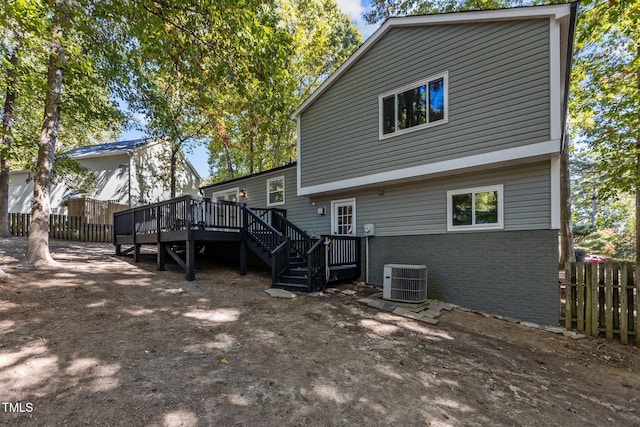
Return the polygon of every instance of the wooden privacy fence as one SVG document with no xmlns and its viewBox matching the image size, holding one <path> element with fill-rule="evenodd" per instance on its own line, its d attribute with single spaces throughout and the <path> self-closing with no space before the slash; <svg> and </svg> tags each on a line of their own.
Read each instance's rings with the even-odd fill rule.
<svg viewBox="0 0 640 427">
<path fill-rule="evenodd" d="M 76 216 L 54 215 L 50 215 L 50 225 L 49 238 L 73 241 L 104 243 L 109 243 L 113 242 L 113 225 L 109 224 L 90 224 L 85 217 Z M 15 213 L 9 213 L 9 226 L 11 234 L 15 236 L 25 237 L 28 236 L 31 217 L 31 214 Z"/>
<path fill-rule="evenodd" d="M 120 204 L 114 201 L 108 201 L 85 198 L 77 198 L 67 200 L 68 210 L 68 215 L 71 216 L 84 217 L 89 224 L 113 224 L 113 213 L 129 209 L 129 206 L 124 204 Z"/>
<path fill-rule="evenodd" d="M 634 281 L 634 264 L 630 263 L 617 264 L 613 263 L 596 264 L 592 263 L 566 263 L 565 268 L 565 284 L 560 284 L 560 317 L 567 329 L 575 329 L 583 333 L 596 337 L 602 334 L 609 340 L 618 339 L 624 344 L 634 343 L 640 347 L 640 340 L 637 333 L 639 327 L 638 320 L 638 313 L 640 309 L 640 285 Z"/>
</svg>

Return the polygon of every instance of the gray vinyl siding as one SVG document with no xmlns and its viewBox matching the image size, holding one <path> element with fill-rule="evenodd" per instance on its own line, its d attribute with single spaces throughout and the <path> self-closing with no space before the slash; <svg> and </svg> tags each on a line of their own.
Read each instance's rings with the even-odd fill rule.
<svg viewBox="0 0 640 427">
<path fill-rule="evenodd" d="M 392 185 L 385 185 L 377 188 L 315 197 L 296 197 L 296 166 L 204 189 L 204 197 L 211 197 L 213 193 L 237 187 L 246 188 L 248 197 L 239 201 L 251 207 L 266 208 L 266 183 L 268 179 L 280 176 L 285 176 L 285 204 L 273 207 L 287 209 L 287 217 L 300 228 L 313 236 L 331 233 L 331 201 L 356 198 L 356 234 L 362 237 L 364 224 L 375 223 L 377 236 L 390 236 L 436 234 L 447 233 L 447 191 L 474 187 L 503 184 L 504 188 L 504 231 L 549 229 L 551 221 L 550 161 L 543 161 L 521 165 Z M 326 215 L 318 214 L 318 208 L 325 208 Z"/>
<path fill-rule="evenodd" d="M 240 203 L 244 203 L 253 208 L 267 208 L 267 181 L 270 179 L 284 176 L 285 182 L 285 201 L 284 205 L 275 205 L 270 207 L 282 209 L 287 209 L 288 212 L 296 212 L 300 210 L 302 206 L 308 204 L 308 200 L 301 197 L 297 197 L 297 178 L 296 165 L 291 166 L 255 176 L 249 176 L 245 178 L 226 183 L 221 183 L 212 187 L 208 187 L 203 190 L 204 197 L 212 197 L 214 193 L 237 188 L 246 188 L 247 197 L 239 200 Z"/>
<path fill-rule="evenodd" d="M 321 234 L 330 233 L 331 200 L 356 198 L 356 225 L 357 235 L 363 236 L 363 224 L 375 224 L 377 236 L 391 236 L 447 233 L 447 191 L 483 186 L 503 184 L 504 188 L 504 231 L 546 229 L 551 227 L 550 161 L 545 161 L 516 166 L 393 185 L 384 185 L 374 189 L 336 195 L 310 198 L 317 204 L 313 208 L 325 207 L 328 215 L 320 216 L 315 213 L 309 217 L 299 217 L 292 213 L 289 217 L 296 220 L 299 227 Z"/>
<path fill-rule="evenodd" d="M 303 187 L 390 171 L 550 140 L 549 20 L 534 20 L 496 23 L 393 28 L 300 115 L 300 157 Z M 379 131 L 378 95 L 446 71 L 449 79 L 449 122 L 380 140 Z"/>
</svg>

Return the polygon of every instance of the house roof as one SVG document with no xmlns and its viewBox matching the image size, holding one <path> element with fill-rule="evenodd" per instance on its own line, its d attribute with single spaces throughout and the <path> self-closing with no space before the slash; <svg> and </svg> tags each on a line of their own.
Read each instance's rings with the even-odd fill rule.
<svg viewBox="0 0 640 427">
<path fill-rule="evenodd" d="M 302 113 L 311 105 L 382 38 L 393 28 L 413 26 L 423 26 L 519 20 L 549 18 L 559 20 L 561 27 L 561 67 L 563 80 L 567 80 L 570 67 L 571 52 L 564 52 L 572 47 L 573 33 L 578 1 L 573 3 L 544 6 L 519 7 L 502 9 L 458 12 L 400 17 L 390 17 L 330 76 L 292 113 L 291 118 L 295 120 Z"/>
<path fill-rule="evenodd" d="M 136 139 L 138 140 L 122 141 L 93 145 L 79 147 L 68 151 L 64 154 L 73 159 L 93 157 L 98 157 L 117 154 L 121 154 L 148 144 L 153 141 L 150 139 Z"/>
</svg>

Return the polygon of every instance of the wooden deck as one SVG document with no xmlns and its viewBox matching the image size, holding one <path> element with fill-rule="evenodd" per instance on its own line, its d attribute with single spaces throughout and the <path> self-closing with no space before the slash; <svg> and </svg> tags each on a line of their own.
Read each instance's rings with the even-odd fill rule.
<svg viewBox="0 0 640 427">
<path fill-rule="evenodd" d="M 241 274 L 247 274 L 247 254 L 250 249 L 267 265 L 271 267 L 273 286 L 307 291 L 322 290 L 329 281 L 357 279 L 361 273 L 360 238 L 341 236 L 323 236 L 313 239 L 286 219 L 286 211 L 279 209 L 248 208 L 245 204 L 185 195 L 179 198 L 114 213 L 114 241 L 117 255 L 132 253 L 135 262 L 139 261 L 141 245 L 157 245 L 157 270 L 164 270 L 168 255 L 185 270 L 187 280 L 195 280 L 195 253 L 199 245 L 209 242 L 239 242 L 238 256 Z"/>
</svg>

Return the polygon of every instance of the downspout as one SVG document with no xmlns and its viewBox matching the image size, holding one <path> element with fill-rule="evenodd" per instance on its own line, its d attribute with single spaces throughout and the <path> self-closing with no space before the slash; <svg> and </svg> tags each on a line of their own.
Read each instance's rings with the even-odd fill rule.
<svg viewBox="0 0 640 427">
<path fill-rule="evenodd" d="M 368 234 L 365 238 L 365 283 L 368 284 L 369 282 L 369 238 Z"/>
</svg>

